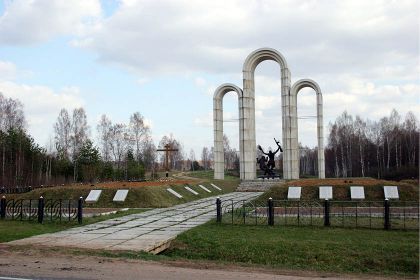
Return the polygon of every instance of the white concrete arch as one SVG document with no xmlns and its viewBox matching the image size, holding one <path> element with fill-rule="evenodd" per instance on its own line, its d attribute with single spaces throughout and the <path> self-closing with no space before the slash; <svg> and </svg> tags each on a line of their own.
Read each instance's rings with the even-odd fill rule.
<svg viewBox="0 0 420 280">
<path fill-rule="evenodd" d="M 280 65 L 281 71 L 282 120 L 283 155 L 283 177 L 286 179 L 294 179 L 292 171 L 292 167 L 295 161 L 298 165 L 298 154 L 292 154 L 292 139 L 294 127 L 293 129 L 292 114 L 297 111 L 291 106 L 295 105 L 290 102 L 291 76 L 285 59 L 281 53 L 274 49 L 270 48 L 260 48 L 249 54 L 244 63 L 243 68 L 243 116 L 244 114 L 243 122 L 244 128 L 243 153 L 244 157 L 243 161 L 244 165 L 244 180 L 253 180 L 256 176 L 256 166 L 255 162 L 256 156 L 256 142 L 255 119 L 255 91 L 254 72 L 259 63 L 266 60 L 271 60 L 275 61 Z"/>
<path fill-rule="evenodd" d="M 322 179 L 325 178 L 325 157 L 324 153 L 323 130 L 323 106 L 322 93 L 320 88 L 318 84 L 314 81 L 310 79 L 301 79 L 294 83 L 291 90 L 291 96 L 290 100 L 293 105 L 294 110 L 297 110 L 293 114 L 293 125 L 295 128 L 293 138 L 297 138 L 293 143 L 292 149 L 297 153 L 299 152 L 298 141 L 298 130 L 297 107 L 297 95 L 301 89 L 308 87 L 313 89 L 316 93 L 317 103 L 317 123 L 318 157 L 318 177 Z M 295 173 L 299 176 L 299 162 L 297 165 L 292 167 L 292 172 Z M 293 175 L 296 176 L 296 174 Z"/>
<path fill-rule="evenodd" d="M 238 95 L 239 127 L 239 140 L 240 162 L 240 178 L 244 180 L 244 165 L 243 161 L 244 157 L 243 155 L 244 151 L 243 146 L 243 112 L 241 103 L 243 96 L 243 92 L 240 88 L 233 84 L 226 83 L 219 86 L 215 91 L 213 99 L 213 111 L 214 133 L 214 179 L 224 179 L 224 160 L 223 137 L 223 99 L 226 93 L 231 92 L 236 92 Z"/>
</svg>

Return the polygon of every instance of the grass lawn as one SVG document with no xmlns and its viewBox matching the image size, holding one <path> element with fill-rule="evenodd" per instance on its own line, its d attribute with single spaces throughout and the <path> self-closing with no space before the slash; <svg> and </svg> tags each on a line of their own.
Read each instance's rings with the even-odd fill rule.
<svg viewBox="0 0 420 280">
<path fill-rule="evenodd" d="M 214 222 L 210 222 L 179 235 L 165 255 L 171 257 L 202 260 L 212 260 L 227 263 L 262 266 L 273 268 L 349 273 L 367 273 L 391 275 L 403 275 L 412 276 L 418 274 L 419 266 L 419 231 L 395 231 L 333 228 L 292 227 L 278 227 L 239 225 L 219 225 Z"/>
<path fill-rule="evenodd" d="M 51 233 L 63 230 L 74 227 L 81 226 L 123 216 L 131 214 L 140 213 L 146 211 L 141 209 L 133 209 L 131 210 L 123 211 L 113 214 L 93 217 L 87 218 L 83 218 L 83 224 L 79 225 L 77 221 L 65 222 L 44 221 L 44 223 L 40 224 L 35 221 L 2 220 L 0 220 L 0 243 L 7 242 L 28 237 L 47 233 Z"/>
</svg>

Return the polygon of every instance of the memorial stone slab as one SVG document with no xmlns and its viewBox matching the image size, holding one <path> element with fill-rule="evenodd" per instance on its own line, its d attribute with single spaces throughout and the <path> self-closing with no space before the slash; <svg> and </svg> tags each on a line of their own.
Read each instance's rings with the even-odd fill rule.
<svg viewBox="0 0 420 280">
<path fill-rule="evenodd" d="M 364 187 L 362 186 L 351 186 L 350 188 L 351 198 L 352 200 L 356 199 L 360 200 L 365 199 Z"/>
<path fill-rule="evenodd" d="M 202 185 L 199 185 L 200 188 L 209 193 L 211 193 L 211 191 Z"/>
<path fill-rule="evenodd" d="M 326 199 L 331 200 L 333 197 L 333 193 L 332 186 L 320 186 L 319 189 L 319 199 Z"/>
<path fill-rule="evenodd" d="M 183 196 L 178 193 L 172 189 L 170 188 L 166 188 L 168 189 L 166 190 L 175 196 L 181 199 Z"/>
<path fill-rule="evenodd" d="M 301 194 L 301 187 L 296 187 L 290 186 L 288 189 L 288 199 L 295 200 L 300 200 Z"/>
<path fill-rule="evenodd" d="M 102 190 L 91 190 L 85 200 L 85 202 L 89 203 L 93 203 L 98 201 L 100 196 L 102 192 Z"/>
<path fill-rule="evenodd" d="M 399 199 L 398 187 L 396 186 L 384 186 L 384 193 L 385 199 Z"/>
<path fill-rule="evenodd" d="M 191 187 L 185 186 L 184 188 L 195 195 L 199 195 L 199 193 L 190 188 Z"/>
<path fill-rule="evenodd" d="M 212 183 L 211 182 L 211 186 L 220 191 L 222 191 L 222 189 L 214 184 Z"/>
<path fill-rule="evenodd" d="M 124 202 L 128 194 L 128 191 L 130 190 L 124 189 L 120 190 L 117 190 L 117 191 L 113 199 L 113 202 Z"/>
</svg>

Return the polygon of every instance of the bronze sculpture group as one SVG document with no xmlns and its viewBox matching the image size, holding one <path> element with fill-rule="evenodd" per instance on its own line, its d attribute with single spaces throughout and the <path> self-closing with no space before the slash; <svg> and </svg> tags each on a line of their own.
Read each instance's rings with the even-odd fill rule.
<svg viewBox="0 0 420 280">
<path fill-rule="evenodd" d="M 274 140 L 278 147 L 276 151 L 272 152 L 271 150 L 267 153 L 266 154 L 260 145 L 258 145 L 258 149 L 262 152 L 263 155 L 258 159 L 257 157 L 257 163 L 259 164 L 260 170 L 264 171 L 264 173 L 263 177 L 270 178 L 270 177 L 274 178 L 275 176 L 274 170 L 275 166 L 275 156 L 278 151 L 283 152 L 279 142 L 274 137 Z"/>
</svg>

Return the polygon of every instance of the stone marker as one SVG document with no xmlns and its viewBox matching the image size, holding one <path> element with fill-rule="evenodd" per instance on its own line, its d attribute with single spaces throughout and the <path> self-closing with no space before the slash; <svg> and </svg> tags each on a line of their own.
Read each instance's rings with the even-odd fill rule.
<svg viewBox="0 0 420 280">
<path fill-rule="evenodd" d="M 361 199 L 359 200 L 365 199 L 364 187 L 362 186 L 351 186 L 350 189 L 351 195 L 351 199 Z"/>
<path fill-rule="evenodd" d="M 86 199 L 85 198 L 85 202 L 90 203 L 96 202 L 98 201 L 100 196 L 102 192 L 102 190 L 91 190 Z"/>
<path fill-rule="evenodd" d="M 172 189 L 170 188 L 166 188 L 168 189 L 166 190 L 175 196 L 181 199 L 183 196 L 178 193 Z"/>
<path fill-rule="evenodd" d="M 212 186 L 216 189 L 220 191 L 222 191 L 222 189 L 214 184 L 212 182 L 211 185 Z"/>
<path fill-rule="evenodd" d="M 326 199 L 331 200 L 333 197 L 333 193 L 332 186 L 320 186 L 319 189 L 319 199 Z"/>
<path fill-rule="evenodd" d="M 209 193 L 211 193 L 211 191 L 202 185 L 199 185 L 200 188 Z"/>
<path fill-rule="evenodd" d="M 385 199 L 399 199 L 398 187 L 396 186 L 384 186 L 384 193 Z"/>
<path fill-rule="evenodd" d="M 301 194 L 301 187 L 295 187 L 289 186 L 288 191 L 288 199 L 299 200 L 300 200 Z"/>
<path fill-rule="evenodd" d="M 199 193 L 190 188 L 191 187 L 185 186 L 184 188 L 189 191 L 195 195 L 199 195 Z"/>
<path fill-rule="evenodd" d="M 113 202 L 124 202 L 127 196 L 129 190 L 125 189 L 121 189 L 123 190 L 117 190 L 113 199 Z"/>
</svg>

